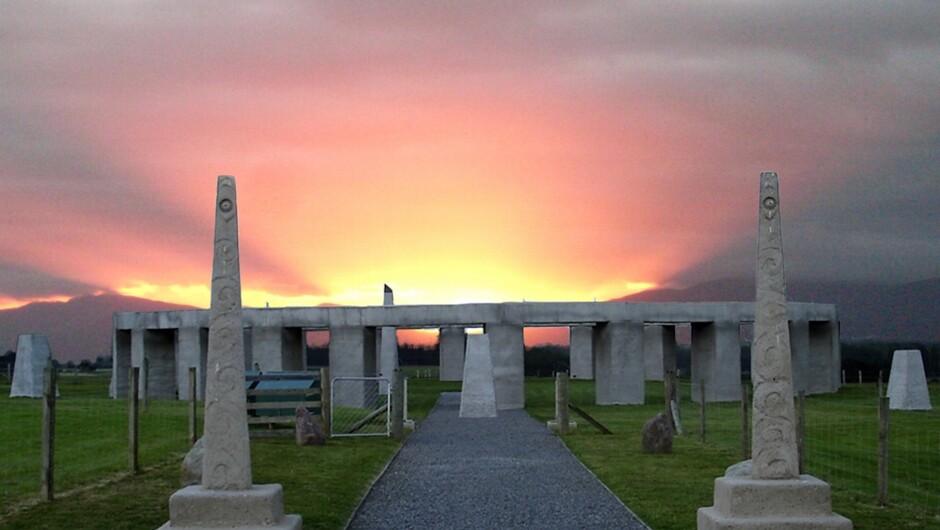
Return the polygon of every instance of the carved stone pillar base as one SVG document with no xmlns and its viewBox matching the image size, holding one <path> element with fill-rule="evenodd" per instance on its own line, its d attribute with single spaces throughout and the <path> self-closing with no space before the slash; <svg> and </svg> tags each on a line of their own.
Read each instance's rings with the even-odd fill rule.
<svg viewBox="0 0 940 530">
<path fill-rule="evenodd" d="M 206 490 L 200 485 L 186 487 L 175 492 L 169 499 L 170 521 L 157 530 L 205 530 L 214 529 L 259 530 L 301 530 L 302 522 L 300 515 L 284 515 L 283 510 L 283 490 L 280 484 L 254 485 L 250 490 Z"/>
<path fill-rule="evenodd" d="M 799 479 L 781 480 L 763 480 L 737 476 L 718 477 L 715 482 L 714 506 L 699 509 L 697 515 L 697 529 L 703 530 L 852 530 L 852 521 L 831 511 L 830 485 L 810 475 L 801 475 Z"/>
</svg>

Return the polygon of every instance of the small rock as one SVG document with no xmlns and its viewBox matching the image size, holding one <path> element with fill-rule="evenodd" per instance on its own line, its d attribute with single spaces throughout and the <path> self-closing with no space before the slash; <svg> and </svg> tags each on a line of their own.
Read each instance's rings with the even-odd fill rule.
<svg viewBox="0 0 940 530">
<path fill-rule="evenodd" d="M 305 407 L 299 405 L 295 410 L 295 437 L 297 445 L 323 445 L 326 441 L 326 434 L 322 428 Z"/>
<path fill-rule="evenodd" d="M 673 430 L 669 420 L 665 413 L 659 413 L 644 424 L 642 438 L 642 452 L 647 453 L 660 454 L 671 453 L 673 441 Z"/>
<path fill-rule="evenodd" d="M 184 459 L 181 465 L 181 476 L 180 481 L 182 486 L 194 485 L 201 484 L 204 446 L 204 440 L 201 436 L 187 454 Z"/>
</svg>

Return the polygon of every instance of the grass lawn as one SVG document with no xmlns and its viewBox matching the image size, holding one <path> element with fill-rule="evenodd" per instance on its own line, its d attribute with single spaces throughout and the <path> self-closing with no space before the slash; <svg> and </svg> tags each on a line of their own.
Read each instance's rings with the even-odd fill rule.
<svg viewBox="0 0 940 530">
<path fill-rule="evenodd" d="M 186 403 L 155 400 L 141 417 L 141 460 L 145 472 L 135 476 L 127 475 L 127 402 L 106 398 L 107 377 L 63 374 L 60 383 L 56 491 L 73 490 L 52 503 L 21 506 L 38 495 L 39 400 L 5 399 L 10 387 L 0 384 L 0 445 L 5 457 L 0 470 L 0 528 L 21 529 L 61 528 L 88 529 L 156 528 L 168 519 L 168 498 L 178 487 L 179 463 L 186 448 Z M 662 384 L 647 385 L 647 406 L 595 406 L 593 381 L 571 381 L 571 399 L 616 433 L 607 437 L 578 419 L 581 426 L 563 439 L 568 446 L 625 503 L 654 529 L 694 529 L 696 509 L 712 504 L 713 480 L 741 458 L 739 404 L 710 404 L 707 410 L 707 442 L 702 445 L 698 435 L 698 406 L 684 400 L 682 414 L 686 435 L 677 438 L 672 455 L 644 455 L 640 450 L 641 424 L 661 410 Z M 876 429 L 873 387 L 851 385 L 838 394 L 807 398 L 807 471 L 833 484 L 834 510 L 852 519 L 856 529 L 909 528 L 940 528 L 940 413 L 892 412 L 891 504 L 886 509 L 874 506 Z M 291 437 L 252 439 L 253 474 L 256 483 L 278 482 L 284 486 L 287 512 L 303 515 L 305 528 L 342 528 L 372 482 L 400 446 L 389 439 L 376 437 L 332 439 L 326 446 L 297 447 Z M 427 415 L 441 391 L 459 391 L 461 383 L 443 383 L 431 378 L 416 378 L 414 368 L 406 368 L 410 376 L 409 416 L 419 421 Z M 527 411 L 541 422 L 554 417 L 554 380 L 546 378 L 526 379 Z M 937 387 L 932 387 L 934 403 L 940 403 Z M 688 396 L 688 384 L 681 389 Z"/>
</svg>

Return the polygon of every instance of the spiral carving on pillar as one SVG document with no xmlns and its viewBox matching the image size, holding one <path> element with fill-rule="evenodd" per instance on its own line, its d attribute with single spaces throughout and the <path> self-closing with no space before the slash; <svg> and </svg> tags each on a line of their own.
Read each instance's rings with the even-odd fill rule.
<svg viewBox="0 0 940 530">
<path fill-rule="evenodd" d="M 779 191 L 776 173 L 762 173 L 760 186 L 757 285 L 754 332 L 755 337 L 752 349 L 752 377 L 754 386 L 753 407 L 753 436 L 752 440 L 753 476 L 760 479 L 786 479 L 799 477 L 794 414 L 790 342 L 786 302 L 786 288 L 782 247 Z"/>
</svg>

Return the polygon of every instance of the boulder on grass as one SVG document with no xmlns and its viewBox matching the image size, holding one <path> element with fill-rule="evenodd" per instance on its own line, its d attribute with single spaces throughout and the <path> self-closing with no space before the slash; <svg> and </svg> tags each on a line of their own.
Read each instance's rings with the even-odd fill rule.
<svg viewBox="0 0 940 530">
<path fill-rule="evenodd" d="M 671 453 L 673 442 L 673 430 L 667 415 L 664 413 L 659 413 L 644 424 L 642 435 L 642 449 L 643 453 L 660 454 Z"/>
<path fill-rule="evenodd" d="M 295 437 L 297 445 L 322 445 L 326 443 L 326 435 L 323 429 L 304 406 L 298 406 L 295 410 Z"/>
<path fill-rule="evenodd" d="M 181 465 L 181 475 L 180 482 L 183 487 L 191 485 L 196 485 L 201 484 L 202 476 L 204 445 L 203 439 L 201 436 L 187 454 L 184 459 Z"/>
</svg>

